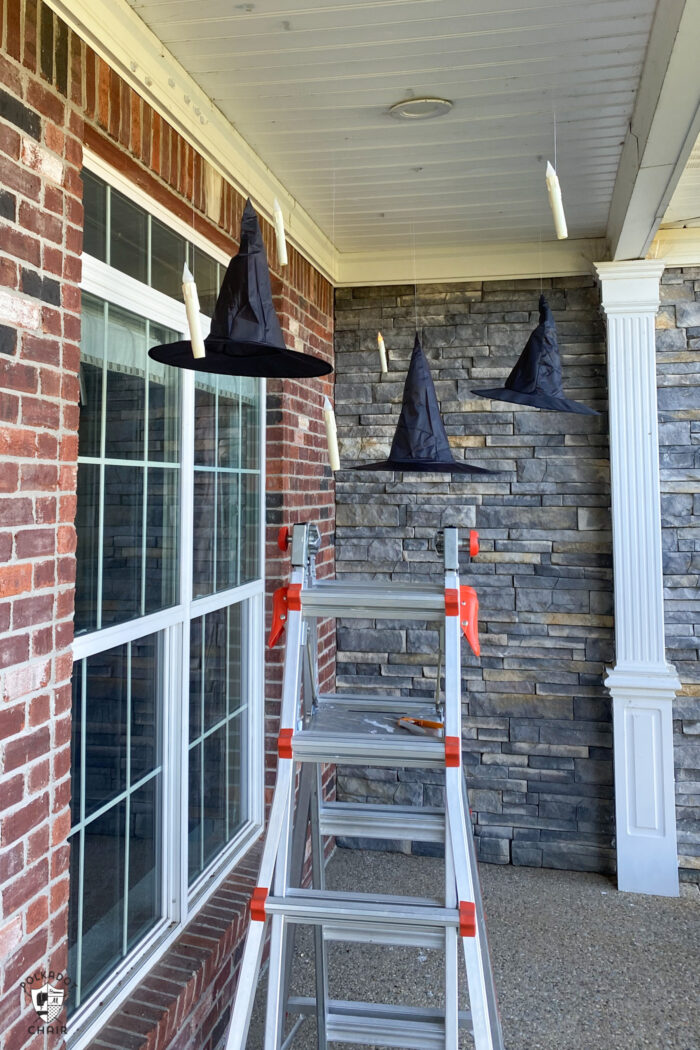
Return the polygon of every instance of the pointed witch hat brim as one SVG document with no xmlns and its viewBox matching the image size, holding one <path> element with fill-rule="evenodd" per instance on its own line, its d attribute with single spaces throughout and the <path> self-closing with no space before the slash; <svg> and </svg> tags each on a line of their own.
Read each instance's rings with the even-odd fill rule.
<svg viewBox="0 0 700 1050">
<path fill-rule="evenodd" d="M 217 300 L 209 334 L 204 341 L 205 357 L 194 358 L 190 339 L 156 346 L 149 350 L 149 356 L 162 363 L 199 372 L 259 377 L 290 378 L 308 378 L 326 375 L 332 372 L 332 366 L 321 358 L 287 349 L 272 299 L 268 264 L 257 215 L 249 198 L 242 215 L 239 253 L 230 260 Z"/>
<path fill-rule="evenodd" d="M 401 412 L 388 458 L 383 461 L 357 465 L 352 469 L 381 471 L 398 470 L 403 472 L 479 474 L 494 474 L 493 470 L 454 460 L 441 416 L 434 386 L 428 363 L 416 333 L 414 347 L 405 382 Z"/>
<path fill-rule="evenodd" d="M 599 415 L 597 411 L 565 396 L 562 383 L 561 363 L 555 323 L 545 296 L 540 296 L 539 307 L 539 323 L 530 336 L 520 356 L 503 387 L 471 390 L 475 395 L 546 410 L 582 414 Z"/>
</svg>

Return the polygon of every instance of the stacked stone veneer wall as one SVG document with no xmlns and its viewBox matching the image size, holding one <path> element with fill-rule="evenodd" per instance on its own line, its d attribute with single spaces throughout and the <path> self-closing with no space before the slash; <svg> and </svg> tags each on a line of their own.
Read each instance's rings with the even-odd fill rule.
<svg viewBox="0 0 700 1050">
<path fill-rule="evenodd" d="M 700 403 L 700 266 L 665 271 L 661 286 L 661 306 L 657 320 L 657 362 L 664 569 L 667 659 L 674 664 L 684 687 L 674 704 L 674 727 L 676 778 L 676 804 L 681 879 L 697 881 L 700 877 L 700 664 L 697 659 L 700 646 Z"/>
<path fill-rule="evenodd" d="M 480 857 L 495 862 L 610 871 L 613 866 L 613 779 L 610 701 L 602 684 L 603 669 L 613 656 L 609 459 L 607 432 L 604 328 L 593 278 L 563 278 L 544 282 L 558 327 L 567 393 L 603 410 L 599 417 L 544 412 L 474 397 L 471 386 L 495 385 L 506 377 L 537 319 L 539 281 L 467 283 L 418 287 L 418 324 L 455 456 L 498 471 L 493 477 L 342 472 L 336 475 L 337 519 L 336 569 L 341 576 L 368 572 L 385 579 L 423 578 L 440 572 L 440 561 L 430 544 L 438 529 L 449 524 L 479 529 L 482 554 L 463 574 L 479 591 L 482 656 L 478 662 L 463 646 L 463 739 Z M 336 293 L 336 406 L 342 463 L 381 459 L 388 450 L 395 427 L 415 330 L 413 287 L 339 289 Z M 435 686 L 438 634 L 427 624 L 348 622 L 337 629 L 337 685 L 409 695 L 431 695 Z M 378 771 L 338 769 L 340 797 L 430 804 L 440 803 L 440 778 L 421 771 Z M 382 329 L 390 356 L 390 374 L 379 376 L 375 334 Z"/>
</svg>

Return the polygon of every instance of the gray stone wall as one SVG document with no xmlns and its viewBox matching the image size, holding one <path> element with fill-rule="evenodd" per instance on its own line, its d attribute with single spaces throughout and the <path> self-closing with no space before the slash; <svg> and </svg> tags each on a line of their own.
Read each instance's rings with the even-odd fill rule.
<svg viewBox="0 0 700 1050">
<path fill-rule="evenodd" d="M 604 333 L 593 279 L 563 278 L 543 282 L 558 326 L 567 394 L 602 410 L 600 417 L 553 413 L 473 397 L 471 386 L 495 385 L 506 377 L 536 322 L 540 281 L 469 283 L 418 287 L 418 325 L 455 455 L 499 472 L 491 476 L 362 473 L 343 468 L 336 476 L 337 521 L 336 562 L 338 577 L 370 572 L 379 579 L 422 579 L 441 570 L 431 543 L 437 529 L 452 524 L 479 529 L 482 553 L 463 573 L 479 592 L 482 657 L 477 662 L 464 643 L 463 736 L 480 857 L 495 862 L 608 871 L 613 868 L 613 782 L 610 702 L 601 682 L 604 667 L 613 657 L 611 556 Z M 336 408 L 342 464 L 380 459 L 389 451 L 416 327 L 413 286 L 340 289 L 336 294 Z M 350 622 L 340 623 L 337 634 L 337 686 L 430 697 L 436 681 L 438 633 L 428 624 Z M 338 791 L 341 798 L 436 804 L 440 799 L 440 778 L 414 771 L 338 769 Z M 390 357 L 390 374 L 380 376 L 376 330 L 382 329 Z"/>
<path fill-rule="evenodd" d="M 676 805 L 681 879 L 696 881 L 700 879 L 700 663 L 697 658 L 700 647 L 700 459 L 700 267 L 666 270 L 661 284 L 661 306 L 657 320 L 657 363 L 665 591 L 665 608 L 667 659 L 675 665 L 684 687 L 674 706 L 674 732 L 676 771 Z"/>
</svg>

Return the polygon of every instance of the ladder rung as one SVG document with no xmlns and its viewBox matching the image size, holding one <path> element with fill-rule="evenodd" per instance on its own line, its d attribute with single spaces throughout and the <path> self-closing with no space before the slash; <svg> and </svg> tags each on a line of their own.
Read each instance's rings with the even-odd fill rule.
<svg viewBox="0 0 700 1050">
<path fill-rule="evenodd" d="M 343 895 L 300 890 L 291 890 L 285 897 L 271 896 L 266 899 L 265 910 L 270 914 L 282 914 L 289 922 L 324 926 L 329 923 L 340 930 L 346 923 L 352 927 L 360 923 L 389 930 L 397 928 L 408 933 L 413 929 L 443 932 L 447 927 L 459 927 L 459 912 L 455 909 L 427 903 L 423 900 L 406 898 L 399 904 L 394 897 L 390 902 L 371 895 Z"/>
<path fill-rule="evenodd" d="M 436 1009 L 406 1006 L 400 1004 L 390 1005 L 338 1000 L 328 1000 L 328 1016 L 335 1040 L 347 1041 L 341 1032 L 349 1033 L 352 1025 L 353 1041 L 357 1043 L 361 1021 L 369 1035 L 369 1029 L 373 1028 L 371 1043 L 379 1043 L 379 1036 L 386 1037 L 388 1033 L 395 1031 L 400 1034 L 401 1042 L 379 1044 L 411 1048 L 435 1047 L 444 1048 L 445 1042 L 444 1014 Z M 303 997 L 293 997 L 287 1002 L 290 1014 L 313 1015 L 316 1011 L 315 999 Z M 459 1011 L 459 1028 L 471 1029 L 471 1016 L 469 1011 Z M 415 1025 L 426 1026 L 416 1030 Z"/>
<path fill-rule="evenodd" d="M 342 803 L 325 803 L 320 810 L 320 821 L 322 834 L 370 839 L 407 840 L 425 842 L 444 842 L 445 819 L 443 811 L 437 808 L 385 805 Z"/>
<path fill-rule="evenodd" d="M 322 762 L 351 765 L 412 767 L 427 768 L 445 768 L 445 742 L 434 738 L 383 734 L 374 736 L 369 734 L 338 734 L 308 730 L 303 730 L 294 734 L 292 742 L 294 758 L 300 761 Z"/>
<path fill-rule="evenodd" d="M 409 712 L 415 707 L 422 711 L 431 706 L 432 697 L 408 697 L 383 695 L 340 693 L 322 694 L 317 697 L 319 704 L 334 704 L 340 707 L 351 708 L 357 708 L 378 713 L 387 712 L 396 712 L 405 713 Z"/>
<path fill-rule="evenodd" d="M 356 618 L 380 618 L 398 620 L 418 619 L 423 620 L 445 617 L 445 590 L 443 581 L 438 584 L 390 584 L 331 580 L 316 583 L 301 590 L 302 611 L 305 615 Z"/>
</svg>

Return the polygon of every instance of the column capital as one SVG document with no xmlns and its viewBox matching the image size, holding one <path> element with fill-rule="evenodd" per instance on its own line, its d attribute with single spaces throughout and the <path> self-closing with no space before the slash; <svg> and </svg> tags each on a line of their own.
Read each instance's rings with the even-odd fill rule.
<svg viewBox="0 0 700 1050">
<path fill-rule="evenodd" d="M 629 261 L 595 263 L 594 267 L 602 289 L 602 305 L 606 315 L 617 314 L 634 315 L 656 313 L 660 302 L 659 284 L 665 265 L 663 260 L 633 260 Z"/>
</svg>

